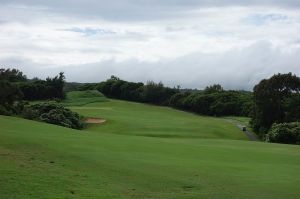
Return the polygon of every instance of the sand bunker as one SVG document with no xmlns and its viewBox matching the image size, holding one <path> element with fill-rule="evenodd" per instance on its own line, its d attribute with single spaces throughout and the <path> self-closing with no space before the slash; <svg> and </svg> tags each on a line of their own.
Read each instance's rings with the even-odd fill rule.
<svg viewBox="0 0 300 199">
<path fill-rule="evenodd" d="M 98 118 L 86 118 L 85 122 L 91 124 L 101 124 L 105 122 L 106 122 L 106 120 Z"/>
</svg>

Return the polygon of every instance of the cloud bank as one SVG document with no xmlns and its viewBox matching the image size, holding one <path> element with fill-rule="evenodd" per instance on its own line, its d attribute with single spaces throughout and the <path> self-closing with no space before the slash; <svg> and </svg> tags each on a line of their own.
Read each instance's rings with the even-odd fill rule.
<svg viewBox="0 0 300 199">
<path fill-rule="evenodd" d="M 88 1 L 78 0 L 67 1 L 9 0 L 0 0 L 0 67 L 15 67 L 21 69 L 30 77 L 44 77 L 55 74 L 60 71 L 66 71 L 67 81 L 92 82 L 97 82 L 107 79 L 112 75 L 116 75 L 127 80 L 147 82 L 147 80 L 162 81 L 169 86 L 178 86 L 190 88 L 202 88 L 210 84 L 219 83 L 228 89 L 245 89 L 250 90 L 260 79 L 268 77 L 275 73 L 292 72 L 300 76 L 300 2 L 292 0 L 284 1 L 273 1 L 269 0 L 255 1 L 240 1 L 236 0 L 226 1 L 176 0 L 169 1 L 147 0 L 139 1 L 133 0 L 113 1 L 109 2 L 92 0 Z"/>
</svg>

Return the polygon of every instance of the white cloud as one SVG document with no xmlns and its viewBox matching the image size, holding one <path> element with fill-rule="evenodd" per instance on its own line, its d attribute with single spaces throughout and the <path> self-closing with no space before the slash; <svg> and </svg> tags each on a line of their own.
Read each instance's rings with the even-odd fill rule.
<svg viewBox="0 0 300 199">
<path fill-rule="evenodd" d="M 168 1 L 169 5 L 163 1 L 126 1 L 110 3 L 99 1 L 91 1 L 89 5 L 80 0 L 75 1 L 69 6 L 70 1 L 51 1 L 42 3 L 35 1 L 12 1 L 0 1 L 0 65 L 20 67 L 32 77 L 39 76 L 44 77 L 63 70 L 67 73 L 68 80 L 85 82 L 102 80 L 114 74 L 126 79 L 137 81 L 146 81 L 150 79 L 164 82 L 171 86 L 179 84 L 185 87 L 196 87 L 200 88 L 212 83 L 222 83 L 226 88 L 249 89 L 260 79 L 278 72 L 293 72 L 300 75 L 299 59 L 300 55 L 300 14 L 299 9 L 300 4 L 296 1 L 272 1 L 248 1 L 215 1 L 215 5 L 207 1 L 184 1 Z"/>
</svg>

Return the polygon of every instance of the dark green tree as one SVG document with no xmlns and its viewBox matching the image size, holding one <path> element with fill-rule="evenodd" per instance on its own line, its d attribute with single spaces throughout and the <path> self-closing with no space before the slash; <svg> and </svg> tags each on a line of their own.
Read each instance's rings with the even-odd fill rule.
<svg viewBox="0 0 300 199">
<path fill-rule="evenodd" d="M 14 103 L 22 98 L 22 94 L 19 89 L 16 85 L 11 83 L 7 81 L 0 81 L 0 114 L 7 115 L 9 115 L 16 112 L 16 106 L 14 106 Z"/>
<path fill-rule="evenodd" d="M 215 92 L 220 92 L 224 91 L 223 87 L 219 84 L 213 84 L 215 85 L 208 86 L 204 89 L 204 93 L 206 94 L 217 93 Z"/>
<path fill-rule="evenodd" d="M 25 75 L 20 71 L 16 69 L 8 69 L 0 68 L 0 80 L 5 80 L 9 82 L 22 82 L 27 81 L 27 79 Z"/>
<path fill-rule="evenodd" d="M 261 136 L 263 136 L 271 126 L 273 123 L 292 122 L 289 120 L 295 120 L 295 118 L 291 119 L 289 115 L 289 109 L 291 108 L 290 105 L 288 110 L 286 107 L 287 101 L 294 95 L 298 95 L 300 90 L 300 78 L 295 75 L 289 74 L 278 74 L 273 76 L 269 79 L 262 80 L 259 84 L 254 87 L 254 111 L 251 123 L 255 131 L 260 133 Z"/>
<path fill-rule="evenodd" d="M 51 87 L 52 98 L 56 98 L 61 99 L 65 98 L 64 87 L 65 81 L 65 77 L 63 72 L 60 72 L 59 75 L 58 75 L 53 78 L 49 78 L 49 76 L 46 80 L 47 86 Z"/>
</svg>

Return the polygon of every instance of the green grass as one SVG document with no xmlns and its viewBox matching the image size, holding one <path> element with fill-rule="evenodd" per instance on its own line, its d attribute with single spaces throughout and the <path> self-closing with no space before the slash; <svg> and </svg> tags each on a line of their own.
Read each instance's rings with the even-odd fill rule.
<svg viewBox="0 0 300 199">
<path fill-rule="evenodd" d="M 247 127 L 247 131 L 252 132 L 254 134 L 255 134 L 251 127 L 251 126 L 249 122 L 250 122 L 251 118 L 247 117 L 235 116 L 226 116 L 228 117 L 223 117 L 223 118 L 228 120 L 237 125 L 242 125 Z"/>
<path fill-rule="evenodd" d="M 234 116 L 227 116 L 229 117 L 225 117 L 223 118 L 228 119 L 238 122 L 240 124 L 247 126 L 249 126 L 250 118 L 248 117 Z"/>
<path fill-rule="evenodd" d="M 76 91 L 68 92 L 66 96 L 66 98 L 62 103 L 67 106 L 80 106 L 85 105 L 91 103 L 97 102 L 101 102 L 108 101 L 106 97 L 103 94 L 96 90 L 89 90 L 85 91 Z"/>
<path fill-rule="evenodd" d="M 130 198 L 137 199 L 144 198 L 183 199 L 216 198 L 273 198 L 298 198 L 300 194 L 299 186 L 300 182 L 300 146 L 273 144 L 246 141 L 244 135 L 232 124 L 223 119 L 204 117 L 167 108 L 113 100 L 109 102 L 88 104 L 84 106 L 71 108 L 86 116 L 107 118 L 107 123 L 100 125 L 90 125 L 85 131 L 80 131 L 13 117 L 0 116 L 0 199 L 8 199 L 47 198 L 51 199 L 72 198 Z"/>
</svg>

